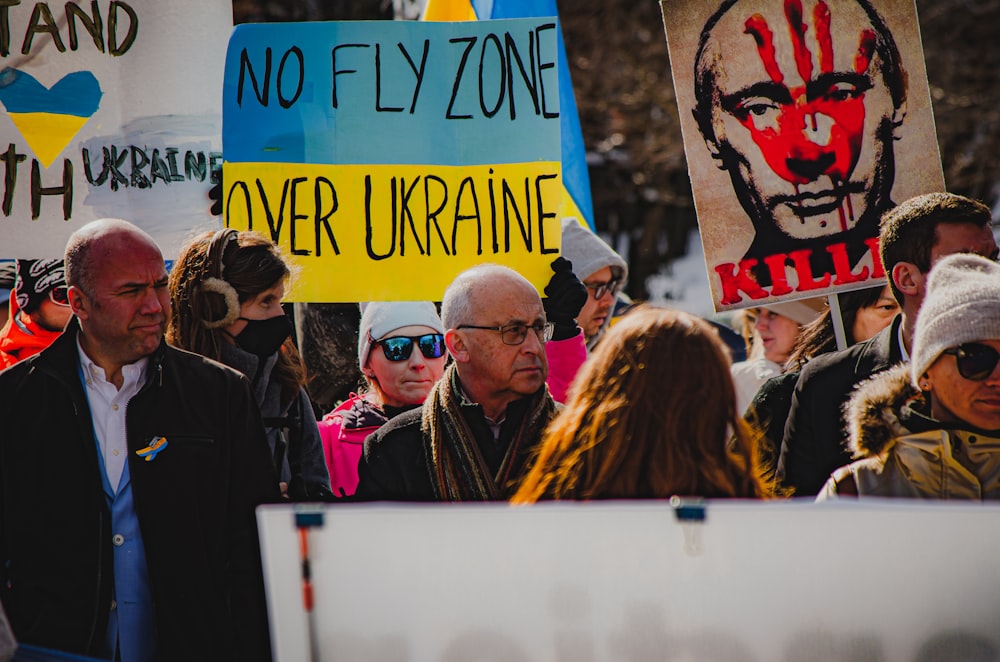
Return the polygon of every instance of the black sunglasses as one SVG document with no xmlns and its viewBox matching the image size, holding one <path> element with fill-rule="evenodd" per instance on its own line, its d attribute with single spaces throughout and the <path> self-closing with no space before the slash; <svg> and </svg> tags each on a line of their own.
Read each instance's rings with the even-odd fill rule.
<svg viewBox="0 0 1000 662">
<path fill-rule="evenodd" d="M 69 306 L 68 289 L 66 286 L 57 286 L 49 291 L 49 299 L 55 304 L 61 306 Z"/>
<path fill-rule="evenodd" d="M 977 343 L 967 343 L 956 347 L 945 350 L 941 353 L 955 356 L 958 372 L 963 378 L 974 381 L 983 381 L 991 375 L 1000 361 L 1000 353 L 993 347 Z"/>
<path fill-rule="evenodd" d="M 399 336 L 390 337 L 374 342 L 381 347 L 386 359 L 392 362 L 400 362 L 410 359 L 415 342 L 418 346 L 423 356 L 428 359 L 439 358 L 444 355 L 446 349 L 443 334 L 433 333 L 415 337 Z"/>
<path fill-rule="evenodd" d="M 586 288 L 588 289 L 595 300 L 599 300 L 605 296 L 609 291 L 614 296 L 616 296 L 618 292 L 620 284 L 616 278 L 609 281 L 601 283 L 583 283 Z"/>
</svg>

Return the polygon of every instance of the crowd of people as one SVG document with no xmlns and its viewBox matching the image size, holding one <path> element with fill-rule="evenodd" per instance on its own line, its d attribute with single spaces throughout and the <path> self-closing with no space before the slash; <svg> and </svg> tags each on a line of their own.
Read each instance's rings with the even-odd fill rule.
<svg viewBox="0 0 1000 662">
<path fill-rule="evenodd" d="M 737 366 L 714 325 L 687 313 L 641 303 L 613 321 L 614 305 L 628 274 L 626 262 L 598 237 L 572 220 L 564 226 L 564 249 L 542 294 L 514 269 L 489 263 L 461 272 L 440 302 L 372 302 L 363 306 L 356 352 L 364 383 L 345 401 L 317 421 L 308 394 L 308 378 L 281 305 L 292 271 L 276 245 L 255 232 L 226 229 L 194 237 L 169 272 L 154 239 L 132 223 L 110 218 L 86 224 L 70 237 L 63 260 L 18 260 L 0 344 L 0 415 L 6 426 L 0 438 L 0 597 L 17 637 L 27 643 L 112 659 L 267 659 L 269 650 L 254 506 L 279 501 L 512 501 L 666 498 L 676 495 L 714 498 L 849 497 L 1000 498 L 1000 271 L 988 207 L 959 195 L 936 193 L 909 199 L 883 215 L 879 242 L 888 285 L 839 296 L 837 316 L 823 300 L 787 301 L 751 310 L 749 360 Z M 834 316 L 842 321 L 848 348 L 837 350 Z"/>
</svg>

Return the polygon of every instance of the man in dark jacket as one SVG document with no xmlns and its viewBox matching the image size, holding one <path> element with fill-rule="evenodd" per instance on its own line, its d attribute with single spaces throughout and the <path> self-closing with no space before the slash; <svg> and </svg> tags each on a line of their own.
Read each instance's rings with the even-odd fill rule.
<svg viewBox="0 0 1000 662">
<path fill-rule="evenodd" d="M 901 312 L 890 326 L 873 338 L 842 351 L 816 357 L 804 366 L 797 381 L 783 440 L 778 466 L 778 477 L 799 496 L 817 494 L 833 470 L 852 461 L 845 443 L 847 437 L 842 411 L 856 385 L 871 376 L 909 359 L 909 352 L 918 311 L 924 296 L 927 276 L 934 264 L 944 256 L 956 253 L 975 253 L 995 260 L 999 250 L 992 232 L 990 209 L 980 202 L 949 193 L 932 193 L 914 197 L 884 214 L 880 226 L 880 255 L 892 290 L 901 307 Z"/>
<path fill-rule="evenodd" d="M 544 343 L 551 338 L 552 325 L 546 322 L 543 305 L 534 287 L 515 271 L 496 265 L 480 265 L 460 274 L 443 295 L 442 310 L 446 346 L 454 360 L 420 407 L 396 417 L 367 438 L 359 470 L 358 500 L 437 501 L 505 500 L 514 490 L 525 469 L 526 461 L 556 409 L 545 383 L 548 369 Z"/>
<path fill-rule="evenodd" d="M 86 225 L 71 236 L 66 250 L 66 275 L 74 317 L 63 334 L 45 351 L 0 373 L 0 586 L 0 596 L 18 640 L 24 643 L 107 659 L 134 660 L 265 660 L 271 657 L 253 506 L 279 498 L 260 416 L 244 376 L 219 364 L 166 345 L 162 338 L 168 310 L 167 276 L 159 249 L 149 235 L 124 221 L 106 219 Z"/>
</svg>

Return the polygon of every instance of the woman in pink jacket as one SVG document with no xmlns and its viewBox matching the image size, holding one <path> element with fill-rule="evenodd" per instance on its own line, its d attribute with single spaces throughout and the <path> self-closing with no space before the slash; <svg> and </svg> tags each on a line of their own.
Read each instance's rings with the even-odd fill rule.
<svg viewBox="0 0 1000 662">
<path fill-rule="evenodd" d="M 355 493 L 358 481 L 357 467 L 366 437 L 394 416 L 422 404 L 434 384 L 442 375 L 446 360 L 443 326 L 433 303 L 425 302 L 375 302 L 364 305 L 359 331 L 359 364 L 365 383 L 360 394 L 355 393 L 322 418 L 318 425 L 334 494 L 348 498 Z M 545 306 L 547 319 L 555 324 L 555 335 L 546 345 L 549 373 L 547 383 L 553 398 L 558 402 L 565 401 L 570 384 L 587 356 L 584 336 L 574 319 L 586 300 L 587 291 L 572 272 L 570 263 L 562 257 L 553 262 L 554 275 L 546 288 Z"/>
<path fill-rule="evenodd" d="M 353 394 L 318 422 L 333 492 L 339 496 L 352 496 L 356 490 L 358 479 L 357 469 L 365 438 L 394 416 L 421 404 L 443 372 L 446 360 L 446 350 L 443 336 L 444 330 L 434 304 L 426 302 L 373 302 L 364 307 L 359 332 L 359 362 L 365 384 L 361 394 Z"/>
</svg>

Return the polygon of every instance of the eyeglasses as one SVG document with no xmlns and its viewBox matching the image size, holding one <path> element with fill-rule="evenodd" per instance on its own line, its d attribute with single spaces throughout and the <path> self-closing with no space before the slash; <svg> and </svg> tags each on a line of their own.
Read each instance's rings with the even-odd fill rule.
<svg viewBox="0 0 1000 662">
<path fill-rule="evenodd" d="M 620 281 L 616 279 L 611 280 L 603 283 L 583 283 L 586 288 L 590 291 L 594 299 L 598 300 L 604 297 L 609 291 L 613 296 L 617 295 L 620 284 Z"/>
<path fill-rule="evenodd" d="M 381 347 L 386 359 L 392 362 L 399 362 L 409 360 L 415 343 L 418 346 L 422 355 L 428 359 L 440 358 L 445 352 L 444 335 L 435 333 L 415 337 L 397 336 L 382 339 L 374 343 Z"/>
<path fill-rule="evenodd" d="M 68 288 L 65 286 L 58 286 L 49 291 L 48 296 L 51 302 L 57 305 L 67 307 L 70 305 L 68 298 Z"/>
<path fill-rule="evenodd" d="M 963 378 L 973 381 L 983 381 L 991 375 L 1000 361 L 1000 352 L 991 346 L 975 343 L 967 343 L 954 348 L 946 349 L 941 353 L 955 356 L 958 372 Z"/>
<path fill-rule="evenodd" d="M 550 340 L 553 334 L 554 324 L 550 322 L 543 323 L 539 322 L 532 325 L 528 325 L 521 323 L 514 323 L 502 326 L 495 327 L 472 325 L 459 325 L 457 329 L 473 329 L 498 331 L 504 344 L 513 346 L 522 344 L 526 338 L 529 329 L 533 330 L 536 334 L 540 342 L 544 343 Z"/>
</svg>

